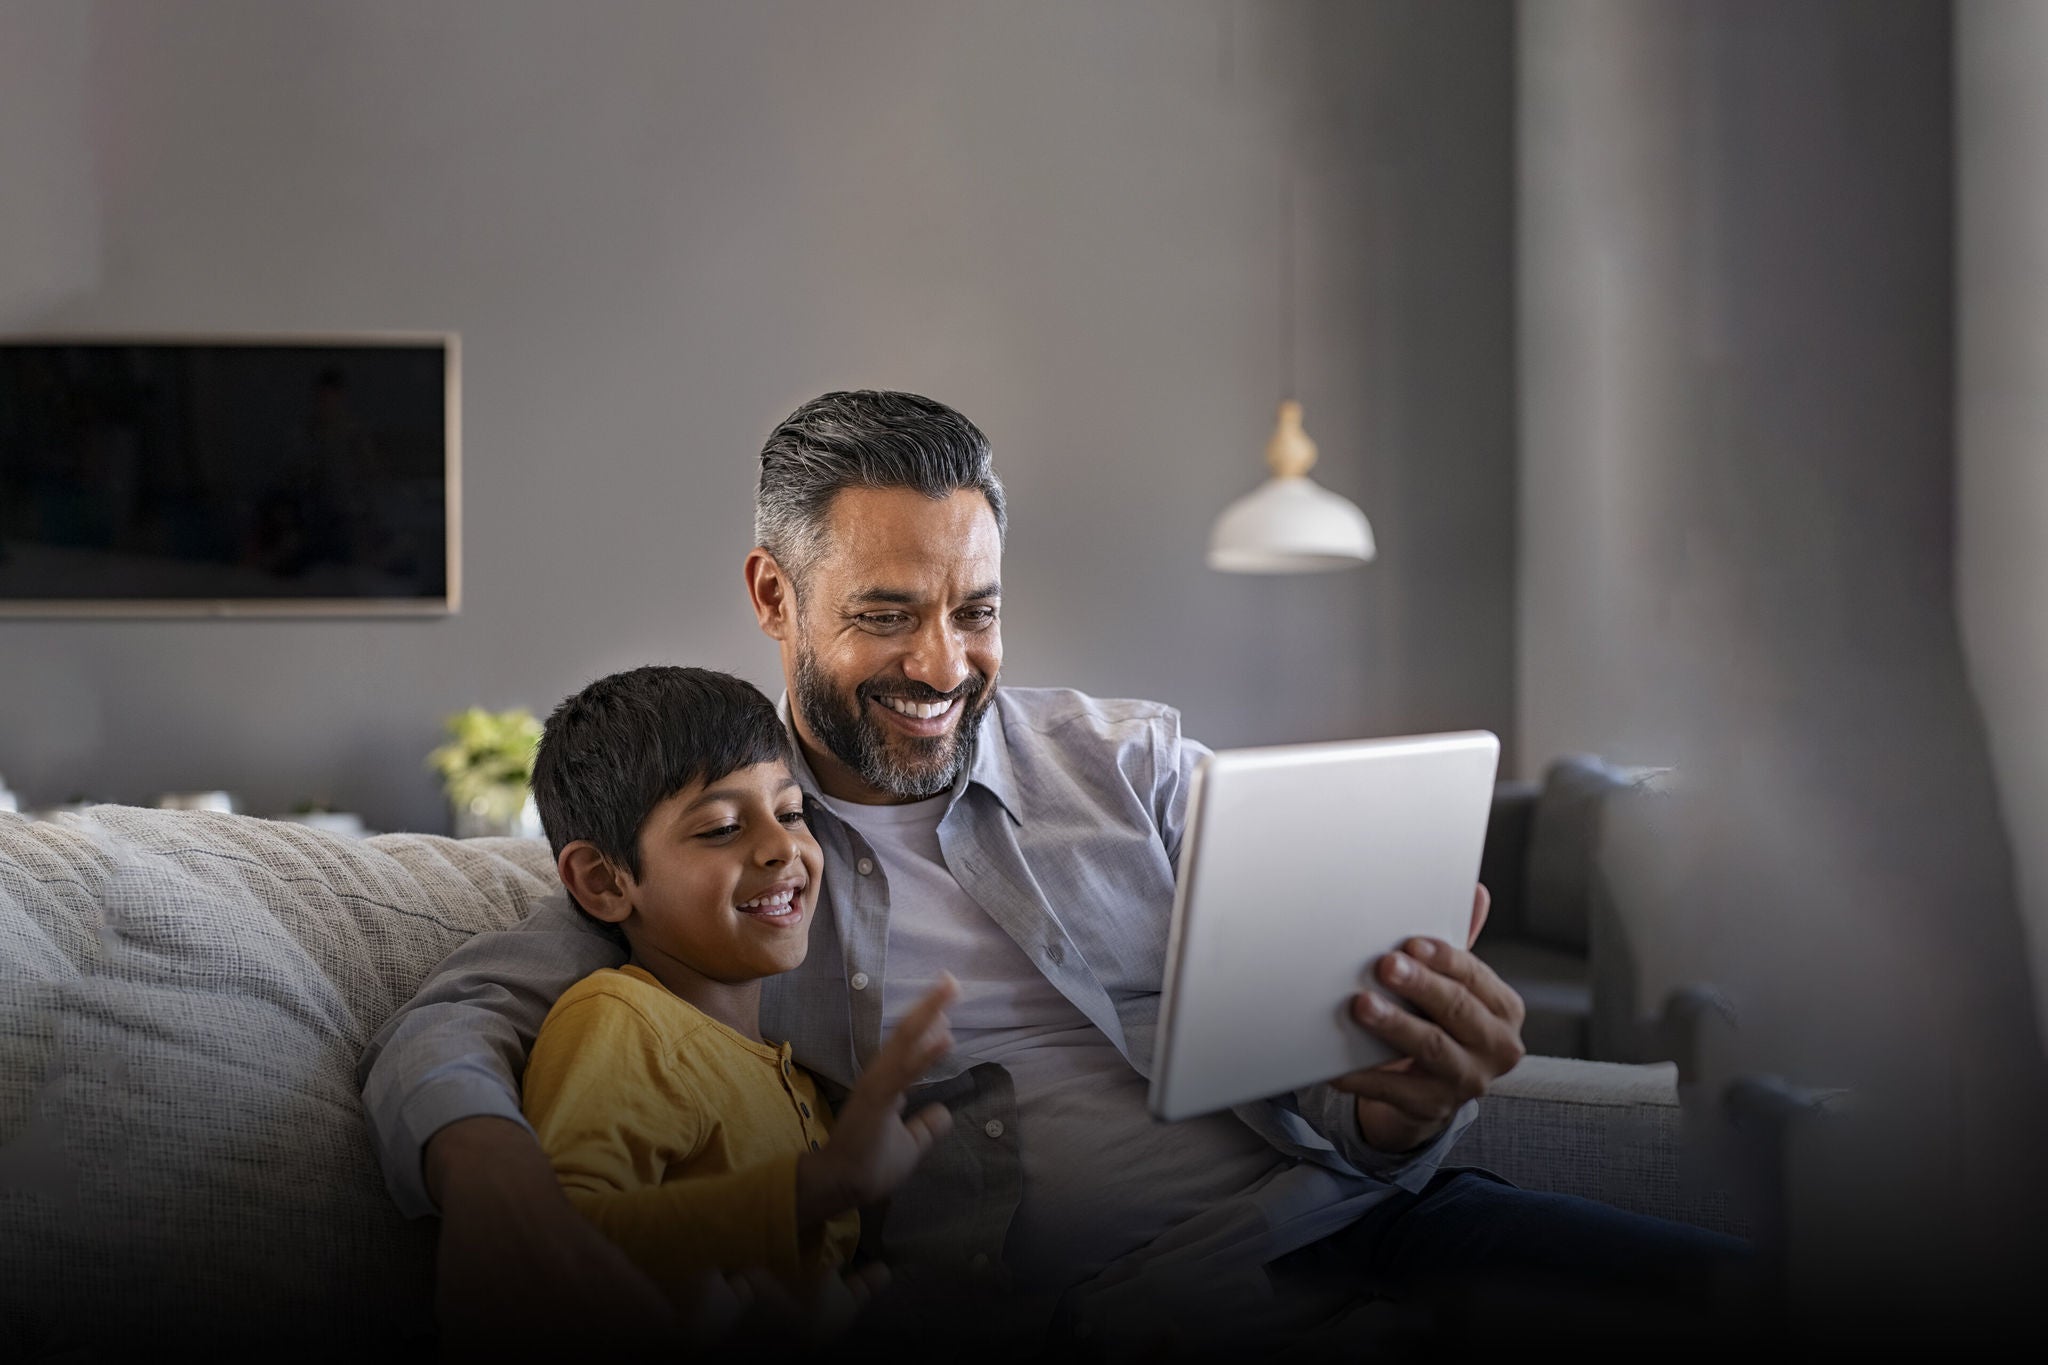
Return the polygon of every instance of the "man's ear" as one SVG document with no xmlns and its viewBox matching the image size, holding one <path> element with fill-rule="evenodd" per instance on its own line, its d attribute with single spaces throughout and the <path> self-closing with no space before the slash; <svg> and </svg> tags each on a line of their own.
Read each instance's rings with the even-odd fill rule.
<svg viewBox="0 0 2048 1365">
<path fill-rule="evenodd" d="M 578 840 L 565 845 L 557 859 L 558 876 L 574 900 L 592 916 L 607 923 L 618 924 L 627 919 L 634 909 L 629 878 L 619 870 L 590 841 Z"/>
<path fill-rule="evenodd" d="M 763 547 L 756 546 L 745 559 L 744 571 L 749 595 L 760 629 L 771 638 L 783 641 L 796 625 L 796 598 L 790 578 L 776 559 Z"/>
</svg>

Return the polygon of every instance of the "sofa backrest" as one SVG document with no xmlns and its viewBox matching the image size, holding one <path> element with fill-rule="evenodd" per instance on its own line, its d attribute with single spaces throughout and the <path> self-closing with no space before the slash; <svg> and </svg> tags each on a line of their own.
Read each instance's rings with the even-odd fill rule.
<svg viewBox="0 0 2048 1365">
<path fill-rule="evenodd" d="M 1589 949 L 1591 905 L 1598 860 L 1604 802 L 1629 786 L 1629 776 L 1592 755 L 1572 755 L 1555 760 L 1546 770 L 1541 793 L 1535 805 L 1529 833 L 1523 921 L 1527 936 L 1550 947 L 1583 954 Z"/>
<path fill-rule="evenodd" d="M 432 1227 L 405 1221 L 390 1203 L 363 1127 L 354 1070 L 363 1045 L 440 959 L 476 931 L 510 925 L 555 884 L 546 846 L 537 841 L 390 835 L 356 842 L 294 825 L 220 814 L 100 807 L 43 823 L 0 812 L 0 1358 L 192 1344 L 217 1348 L 314 1342 L 322 1353 L 430 1342 Z"/>
</svg>

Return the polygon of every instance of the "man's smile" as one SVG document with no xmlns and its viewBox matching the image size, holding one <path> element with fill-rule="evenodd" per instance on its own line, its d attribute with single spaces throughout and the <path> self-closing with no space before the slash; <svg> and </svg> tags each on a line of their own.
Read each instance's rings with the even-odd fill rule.
<svg viewBox="0 0 2048 1365">
<path fill-rule="evenodd" d="M 928 738 L 943 735 L 955 722 L 962 708 L 963 699 L 958 697 L 935 702 L 922 702 L 890 697 L 871 698 L 893 727 L 913 737 Z"/>
</svg>

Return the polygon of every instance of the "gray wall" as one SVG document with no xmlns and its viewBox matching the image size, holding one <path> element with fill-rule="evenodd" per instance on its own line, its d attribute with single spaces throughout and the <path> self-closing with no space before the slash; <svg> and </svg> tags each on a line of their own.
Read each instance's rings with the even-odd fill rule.
<svg viewBox="0 0 2048 1365">
<path fill-rule="evenodd" d="M 2045 1069 L 2035 1033 L 2007 839 L 1956 620 L 1951 40 L 1949 7 L 1908 0 L 1607 3 L 1554 0 L 1520 9 L 1522 471 L 1520 713 L 1524 743 L 1676 765 L 1672 794 L 1609 851 L 1654 1008 L 1668 987 L 1705 979 L 1733 995 L 1742 1026 L 1709 1063 L 1703 1097 L 1743 1072 L 1854 1091 L 1849 1117 L 1802 1133 L 1790 1179 L 1793 1289 L 1830 1344 L 1945 1323 L 1980 1327 L 2021 1309 L 2042 1244 Z"/>
<path fill-rule="evenodd" d="M 381 622 L 0 622 L 0 773 L 31 802 L 227 786 L 264 811 L 319 797 L 389 828 L 445 828 L 437 788 L 420 765 L 442 714 L 465 704 L 547 706 L 597 673 L 655 659 L 721 665 L 772 686 L 773 655 L 742 603 L 753 455 L 775 419 L 828 387 L 907 386 L 960 406 L 990 433 L 1015 502 L 1006 611 L 1011 680 L 1175 701 L 1195 734 L 1226 745 L 1478 724 L 1513 735 L 1512 15 L 1504 5 L 1141 2 L 640 4 L 0 1 L 0 329 L 455 329 L 465 340 L 467 602 L 453 619 Z M 1277 289 L 1284 167 L 1297 166 L 1298 378 L 1326 484 L 1360 501 L 1376 525 L 1382 559 L 1366 570 L 1317 578 L 1229 579 L 1200 564 L 1209 519 L 1251 484 L 1281 386 Z"/>
<path fill-rule="evenodd" d="M 2048 294 L 2048 101 L 2048 6 L 2012 0 L 1975 0 L 1957 10 L 1958 378 L 1958 589 L 1964 638 L 1975 684 L 1993 742 L 1994 766 L 2013 846 L 2042 1038 L 2048 1040 L 2048 758 L 2048 567 Z"/>
</svg>

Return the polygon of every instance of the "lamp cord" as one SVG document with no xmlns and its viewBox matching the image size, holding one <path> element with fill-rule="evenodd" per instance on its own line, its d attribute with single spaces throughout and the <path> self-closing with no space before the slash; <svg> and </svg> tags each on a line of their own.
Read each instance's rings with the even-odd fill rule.
<svg viewBox="0 0 2048 1365">
<path fill-rule="evenodd" d="M 1281 279 L 1280 300 L 1281 327 L 1280 348 L 1283 385 L 1282 400 L 1297 398 L 1294 354 L 1295 306 L 1294 292 L 1295 258 L 1295 226 L 1293 149 L 1290 137 L 1284 156 L 1281 225 Z"/>
<path fill-rule="evenodd" d="M 1281 256 L 1281 353 L 1284 390 L 1281 396 L 1283 401 L 1299 399 L 1295 370 L 1296 164 L 1303 119 L 1301 105 L 1303 88 L 1300 82 L 1283 85 Z M 1290 64 L 1303 71 L 1308 67 L 1304 24 L 1283 26 L 1281 35 L 1294 50 Z"/>
</svg>

